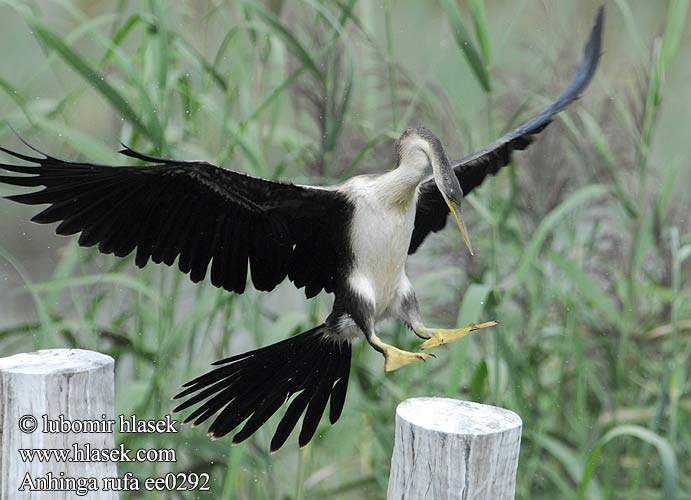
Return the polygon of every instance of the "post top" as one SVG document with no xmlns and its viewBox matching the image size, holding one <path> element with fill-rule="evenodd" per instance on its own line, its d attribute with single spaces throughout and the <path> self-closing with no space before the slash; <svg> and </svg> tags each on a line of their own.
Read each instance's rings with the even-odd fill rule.
<svg viewBox="0 0 691 500">
<path fill-rule="evenodd" d="M 434 431 L 450 434 L 470 434 L 477 435 L 499 433 L 522 426 L 522 420 L 517 414 L 509 410 L 493 406 L 447 398 L 431 397 L 408 398 L 398 405 L 396 413 L 401 418 L 415 426 Z"/>
<path fill-rule="evenodd" d="M 57 373 L 74 373 L 92 370 L 114 363 L 113 357 L 93 351 L 78 349 L 46 349 L 28 353 L 22 353 L 0 359 L 0 372 L 5 372 L 35 375 L 41 375 Z"/>
</svg>

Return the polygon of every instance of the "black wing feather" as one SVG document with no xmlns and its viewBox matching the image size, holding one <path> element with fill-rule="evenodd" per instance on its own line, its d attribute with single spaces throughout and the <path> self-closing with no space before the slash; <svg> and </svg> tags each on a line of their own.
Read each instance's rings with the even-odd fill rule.
<svg viewBox="0 0 691 500">
<path fill-rule="evenodd" d="M 556 115 L 565 109 L 574 101 L 580 97 L 591 81 L 597 68 L 601 53 L 602 34 L 604 19 L 604 7 L 600 7 L 593 27 L 584 51 L 584 58 L 578 68 L 574 79 L 560 97 L 538 115 L 476 153 L 452 163 L 454 169 L 463 191 L 466 195 L 482 183 L 488 175 L 494 175 L 511 161 L 512 151 L 526 149 L 533 141 L 536 135 L 545 129 Z M 441 230 L 445 225 L 449 210 L 432 179 L 423 184 L 420 189 L 414 229 L 409 249 L 409 254 L 414 253 L 422 243 L 429 233 Z"/>
<path fill-rule="evenodd" d="M 49 204 L 31 220 L 41 224 L 61 222 L 56 231 L 63 236 L 80 233 L 79 244 L 83 246 L 99 245 L 100 252 L 123 257 L 136 250 L 135 264 L 141 268 L 151 260 L 171 265 L 178 259 L 178 267 L 195 282 L 204 280 L 211 263 L 211 283 L 237 293 L 244 292 L 249 270 L 254 286 L 260 290 L 271 290 L 288 276 L 299 287 L 307 285 L 306 294 L 311 297 L 322 290 L 333 291 L 335 279 L 347 268 L 347 226 L 352 209 L 348 201 L 336 191 L 291 185 L 256 178 L 201 162 L 184 162 L 146 155 L 126 147 L 120 151 L 123 155 L 154 164 L 140 167 L 126 166 L 110 166 L 63 160 L 44 154 L 22 141 L 41 156 L 31 156 L 0 147 L 7 154 L 38 166 L 0 164 L 0 168 L 20 175 L 0 177 L 0 182 L 21 187 L 45 187 L 37 192 L 8 196 L 10 200 L 25 204 Z"/>
</svg>

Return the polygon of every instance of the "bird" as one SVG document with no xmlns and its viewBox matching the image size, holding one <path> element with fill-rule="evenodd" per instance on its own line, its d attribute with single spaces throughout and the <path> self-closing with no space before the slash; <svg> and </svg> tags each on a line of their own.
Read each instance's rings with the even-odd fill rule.
<svg viewBox="0 0 691 500">
<path fill-rule="evenodd" d="M 246 290 L 249 274 L 254 289 L 268 292 L 288 278 L 308 299 L 323 291 L 334 295 L 333 308 L 322 324 L 276 343 L 214 362 L 211 370 L 184 384 L 174 399 L 181 400 L 173 412 L 191 411 L 183 422 L 198 425 L 212 419 L 208 433 L 214 440 L 234 432 L 232 443 L 245 441 L 286 405 L 269 445 L 272 452 L 282 447 L 302 417 L 298 443 L 301 448 L 311 441 L 329 403 L 329 421 L 335 425 L 344 407 L 351 364 L 352 342 L 362 337 L 384 357 L 385 372 L 434 357 L 427 350 L 459 340 L 471 332 L 498 324 L 494 320 L 461 328 L 432 328 L 423 323 L 413 286 L 405 271 L 406 261 L 430 234 L 442 230 L 451 216 L 471 254 L 473 250 L 462 216 L 462 199 L 512 160 L 512 152 L 526 149 L 554 118 L 583 94 L 595 74 L 601 54 L 604 8 L 599 8 L 574 79 L 560 96 L 539 114 L 472 155 L 450 162 L 439 138 L 424 126 L 407 128 L 394 144 L 394 168 L 381 174 L 354 176 L 339 184 L 328 186 L 291 184 L 258 178 L 200 161 L 182 161 L 144 154 L 124 145 L 121 154 L 146 164 L 113 166 L 59 159 L 42 152 L 22 140 L 34 153 L 26 154 L 0 147 L 5 154 L 30 165 L 0 164 L 10 175 L 0 175 L 0 183 L 39 190 L 5 197 L 25 205 L 49 205 L 30 220 L 40 224 L 57 223 L 57 235 L 79 235 L 77 244 L 122 258 L 134 253 L 134 263 L 141 268 L 150 261 L 176 267 L 196 283 L 208 278 L 212 285 L 240 295 Z M 417 352 L 407 351 L 383 342 L 376 333 L 379 320 L 395 317 L 423 340 Z"/>
</svg>

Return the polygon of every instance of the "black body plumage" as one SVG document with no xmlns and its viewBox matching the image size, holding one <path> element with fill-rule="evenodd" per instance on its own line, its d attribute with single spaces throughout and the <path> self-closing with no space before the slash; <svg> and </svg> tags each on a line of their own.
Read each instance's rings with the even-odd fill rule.
<svg viewBox="0 0 691 500">
<path fill-rule="evenodd" d="M 10 196 L 9 200 L 29 205 L 50 205 L 31 220 L 43 224 L 59 222 L 56 232 L 62 235 L 80 234 L 78 241 L 81 246 L 98 246 L 99 252 L 124 257 L 136 251 L 135 264 L 141 268 L 151 261 L 177 267 L 196 283 L 209 275 L 211 284 L 239 294 L 245 290 L 248 272 L 255 289 L 270 291 L 287 277 L 310 298 L 323 290 L 335 293 L 334 309 L 324 324 L 276 344 L 219 361 L 216 368 L 184 385 L 184 390 L 175 397 L 184 400 L 174 411 L 194 409 L 184 421 L 200 424 L 214 417 L 208 432 L 215 437 L 223 437 L 242 425 L 232 440 L 238 443 L 248 438 L 287 402 L 291 400 L 273 436 L 271 450 L 279 449 L 304 414 L 299 440 L 301 447 L 311 440 L 328 402 L 330 423 L 338 421 L 345 401 L 350 365 L 352 337 L 360 331 L 380 353 L 383 345 L 372 341 L 373 324 L 393 306 L 405 322 L 417 313 L 417 302 L 406 276 L 386 276 L 382 268 L 400 269 L 406 253 L 414 253 L 429 233 L 443 229 L 450 211 L 434 180 L 416 180 L 411 191 L 408 186 L 417 173 L 412 166 L 401 167 L 404 140 L 424 142 L 430 155 L 442 158 L 448 167 L 440 183 L 456 177 L 466 195 L 510 162 L 513 150 L 524 150 L 551 121 L 586 89 L 595 72 L 600 54 L 604 12 L 601 8 L 585 49 L 584 59 L 567 91 L 542 113 L 477 153 L 449 164 L 439 140 L 425 129 L 409 129 L 396 144 L 396 171 L 403 170 L 400 178 L 386 174 L 352 179 L 341 185 L 328 188 L 292 185 L 261 179 L 217 167 L 205 162 L 180 161 L 150 156 L 125 147 L 121 154 L 145 162 L 146 166 L 110 166 L 62 160 L 34 150 L 38 157 L 0 148 L 6 154 L 37 166 L 0 164 L 0 168 L 19 175 L 0 176 L 0 182 L 21 187 L 44 187 L 38 191 Z M 401 247 L 380 252 L 367 243 L 377 229 L 368 225 L 390 215 L 378 229 L 403 228 L 392 234 Z M 382 288 L 397 295 L 377 310 L 375 297 L 382 292 L 364 278 L 382 275 L 393 280 Z M 407 182 L 407 187 L 381 203 L 380 195 Z M 407 193 L 418 197 L 407 205 Z"/>
</svg>

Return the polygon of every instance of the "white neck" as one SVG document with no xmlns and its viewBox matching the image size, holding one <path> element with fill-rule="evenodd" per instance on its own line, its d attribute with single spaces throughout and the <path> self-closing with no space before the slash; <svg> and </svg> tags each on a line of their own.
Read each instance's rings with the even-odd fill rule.
<svg viewBox="0 0 691 500">
<path fill-rule="evenodd" d="M 403 209 L 407 208 L 414 202 L 417 195 L 417 188 L 421 182 L 426 176 L 424 171 L 428 168 L 423 165 L 412 165 L 401 162 L 400 166 L 381 175 L 376 179 L 377 188 L 380 197 L 392 205 L 399 205 Z"/>
</svg>

